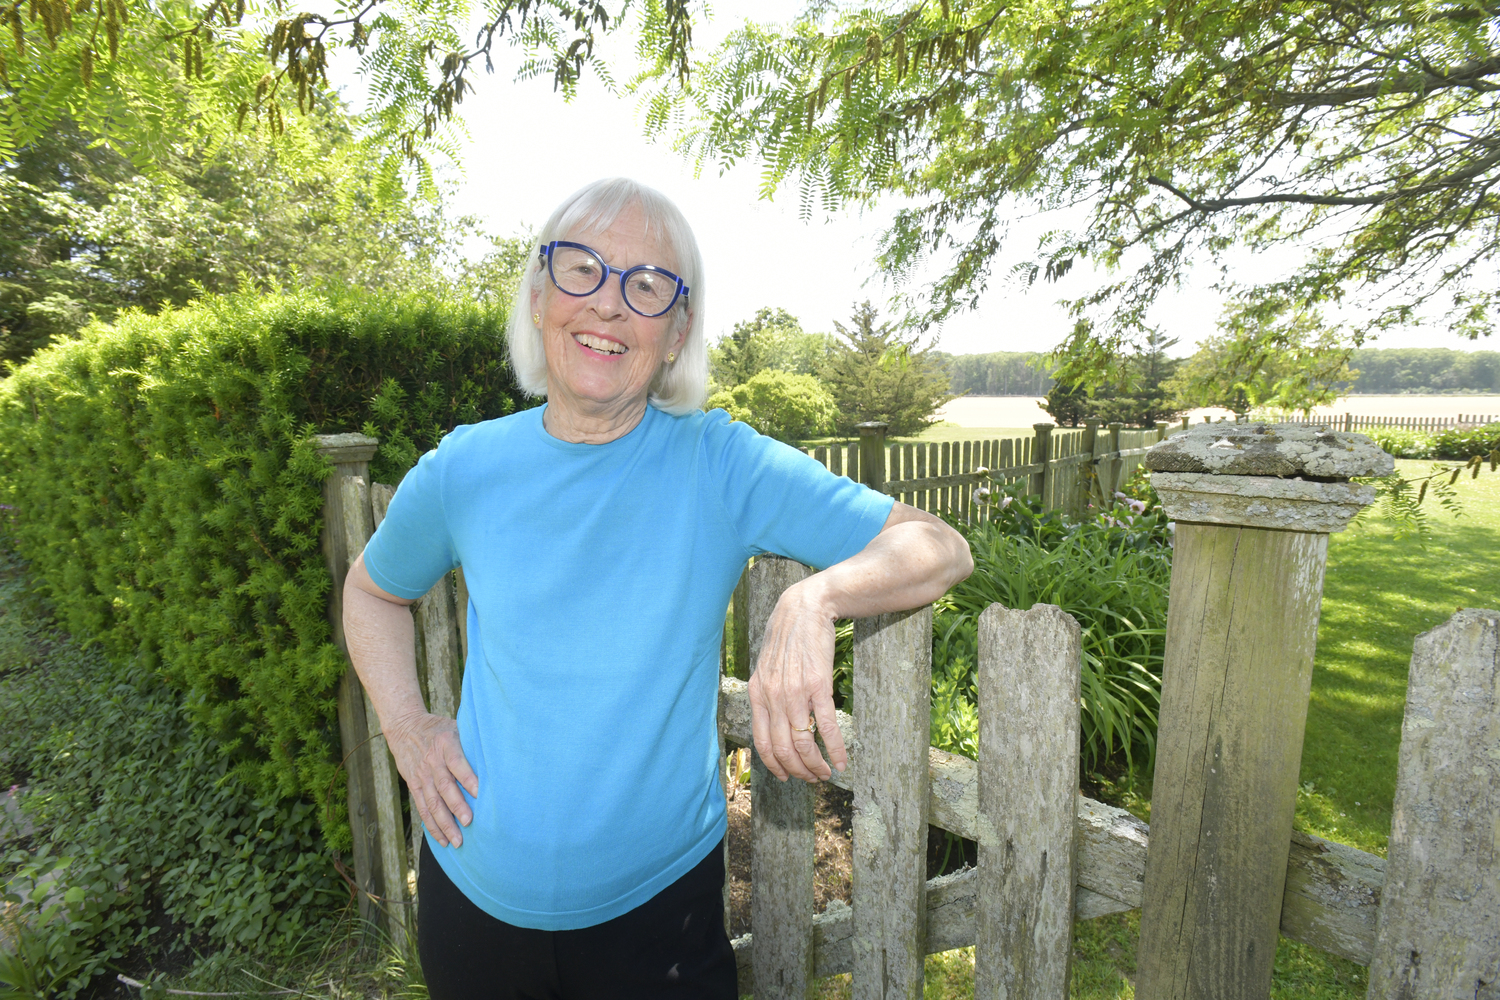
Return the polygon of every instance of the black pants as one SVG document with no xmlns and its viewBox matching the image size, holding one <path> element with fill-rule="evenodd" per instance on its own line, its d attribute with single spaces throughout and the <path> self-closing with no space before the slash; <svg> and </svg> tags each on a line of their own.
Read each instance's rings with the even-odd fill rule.
<svg viewBox="0 0 1500 1000">
<path fill-rule="evenodd" d="M 734 955 L 723 924 L 722 890 L 724 874 L 722 843 L 683 877 L 632 911 L 601 924 L 576 930 L 546 931 L 511 926 L 478 908 L 445 876 L 424 838 L 419 871 L 418 947 L 431 1000 L 619 1000 L 667 997 L 700 1000 L 737 1000 L 737 981 Z"/>
</svg>

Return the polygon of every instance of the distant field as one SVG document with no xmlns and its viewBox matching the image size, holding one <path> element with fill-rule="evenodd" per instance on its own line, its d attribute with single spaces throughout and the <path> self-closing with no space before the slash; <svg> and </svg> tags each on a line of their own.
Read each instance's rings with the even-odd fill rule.
<svg viewBox="0 0 1500 1000">
<path fill-rule="evenodd" d="M 982 436 L 1013 436 L 1024 433 L 1029 434 L 1034 423 L 1051 421 L 1049 415 L 1037 406 L 1041 396 L 966 396 L 952 401 L 938 414 L 941 420 L 962 429 L 937 427 L 922 436 L 929 440 L 954 440 L 970 437 L 983 430 Z M 1500 395 L 1354 395 L 1341 398 L 1332 405 L 1314 411 L 1318 416 L 1350 413 L 1359 416 L 1423 417 L 1451 418 L 1461 414 L 1500 415 Z M 1229 411 L 1221 409 L 1199 409 L 1187 414 L 1196 423 L 1204 416 L 1230 416 Z"/>
</svg>

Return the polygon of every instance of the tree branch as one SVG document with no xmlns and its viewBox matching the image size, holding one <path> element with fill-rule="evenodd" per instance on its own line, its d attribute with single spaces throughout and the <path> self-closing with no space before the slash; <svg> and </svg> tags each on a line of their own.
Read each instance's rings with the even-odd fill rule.
<svg viewBox="0 0 1500 1000">
<path fill-rule="evenodd" d="M 1198 211 L 1209 213 L 1231 208 L 1277 204 L 1293 204 L 1323 206 L 1370 207 L 1461 187 L 1500 163 L 1500 147 L 1493 152 L 1465 168 L 1437 180 L 1404 188 L 1356 197 L 1331 195 L 1287 194 L 1270 194 L 1241 198 L 1197 199 L 1161 178 L 1148 176 L 1145 183 L 1168 191 Z"/>
</svg>

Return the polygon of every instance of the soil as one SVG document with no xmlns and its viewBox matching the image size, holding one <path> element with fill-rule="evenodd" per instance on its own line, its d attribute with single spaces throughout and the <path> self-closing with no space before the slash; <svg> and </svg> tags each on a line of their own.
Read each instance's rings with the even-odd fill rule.
<svg viewBox="0 0 1500 1000">
<path fill-rule="evenodd" d="M 852 891 L 852 793 L 827 783 L 820 783 L 815 792 L 815 912 L 822 913 L 834 899 L 850 904 Z M 729 829 L 730 937 L 735 938 L 751 932 L 751 788 L 741 784 L 728 803 Z M 928 859 L 928 878 L 960 870 L 977 863 L 977 844 L 952 836 L 937 828 L 929 828 Z"/>
</svg>

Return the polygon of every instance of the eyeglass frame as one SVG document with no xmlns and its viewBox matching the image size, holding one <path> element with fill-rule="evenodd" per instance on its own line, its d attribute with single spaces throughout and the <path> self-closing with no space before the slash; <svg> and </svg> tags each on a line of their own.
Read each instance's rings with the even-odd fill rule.
<svg viewBox="0 0 1500 1000">
<path fill-rule="evenodd" d="M 679 299 L 688 299 L 689 288 L 680 276 L 662 267 L 646 264 L 636 265 L 627 269 L 616 268 L 608 264 L 596 250 L 584 244 L 570 241 L 555 240 L 539 247 L 539 257 L 546 262 L 546 268 L 549 279 L 558 291 L 573 297 L 584 297 L 594 294 L 604 287 L 611 273 L 620 274 L 621 298 L 625 305 L 638 315 L 648 318 L 656 318 L 667 314 L 675 307 Z M 553 254 L 557 248 L 568 248 L 584 251 L 598 261 L 603 270 L 598 284 L 588 292 L 575 293 L 567 290 L 558 283 L 553 270 Z M 661 275 L 675 282 L 674 298 L 662 311 L 654 314 L 646 314 L 632 305 L 626 292 L 625 282 L 629 276 L 638 272 L 647 272 Z"/>
</svg>

